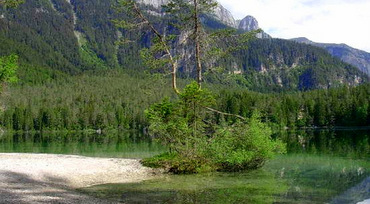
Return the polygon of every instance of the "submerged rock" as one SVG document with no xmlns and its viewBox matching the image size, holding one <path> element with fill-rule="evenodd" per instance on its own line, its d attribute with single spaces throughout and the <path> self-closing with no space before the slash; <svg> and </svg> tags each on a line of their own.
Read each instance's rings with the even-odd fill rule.
<svg viewBox="0 0 370 204">
<path fill-rule="evenodd" d="M 346 204 L 351 203 L 366 204 L 370 204 L 370 177 L 368 177 L 359 184 L 353 187 L 337 197 L 331 202 L 329 203 L 334 204 Z"/>
</svg>

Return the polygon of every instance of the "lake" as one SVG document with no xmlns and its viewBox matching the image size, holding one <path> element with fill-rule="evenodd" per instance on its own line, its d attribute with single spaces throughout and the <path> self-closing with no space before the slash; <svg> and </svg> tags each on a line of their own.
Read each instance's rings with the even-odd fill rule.
<svg viewBox="0 0 370 204">
<path fill-rule="evenodd" d="M 0 152 L 9 153 L 48 153 L 57 154 L 78 155 L 94 157 L 134 158 L 143 158 L 152 156 L 166 151 L 166 149 L 161 145 L 152 141 L 139 132 L 131 131 L 123 132 L 108 134 L 95 134 L 79 132 L 77 133 L 62 132 L 54 133 L 19 133 L 3 134 L 0 138 Z"/>
<path fill-rule="evenodd" d="M 277 132 L 273 136 L 283 139 L 287 144 L 289 154 L 279 156 L 267 162 L 263 168 L 255 171 L 231 173 L 216 173 L 193 175 L 164 175 L 160 178 L 140 183 L 128 184 L 110 184 L 91 187 L 79 190 L 85 193 L 126 203 L 356 203 L 370 198 L 370 129 L 356 130 L 323 130 L 302 130 Z M 13 152 L 71 154 L 100 157 L 144 158 L 166 151 L 161 145 L 136 132 L 125 132 L 106 135 L 77 133 L 39 134 L 7 134 L 0 136 L 0 152 Z"/>
</svg>

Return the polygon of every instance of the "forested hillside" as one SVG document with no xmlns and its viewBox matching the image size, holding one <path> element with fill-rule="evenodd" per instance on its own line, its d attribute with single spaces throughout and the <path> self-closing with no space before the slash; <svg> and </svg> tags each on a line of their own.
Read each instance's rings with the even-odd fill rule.
<svg viewBox="0 0 370 204">
<path fill-rule="evenodd" d="M 322 43 L 318 43 L 311 41 L 306 38 L 302 37 L 301 38 L 297 38 L 291 39 L 291 40 L 302 43 L 309 44 L 319 47 L 325 48 L 330 54 L 344 61 L 357 67 L 363 72 L 368 75 L 370 75 L 370 53 L 369 53 L 365 51 L 353 48 L 345 44 Z"/>
<path fill-rule="evenodd" d="M 325 89 L 333 87 L 337 87 L 344 85 L 354 86 L 368 81 L 368 77 L 354 67 L 341 61 L 341 60 L 334 58 L 324 50 L 316 47 L 279 39 L 257 39 L 250 41 L 247 45 L 248 49 L 239 51 L 231 58 L 229 63 L 235 63 L 232 72 L 239 83 L 255 91 L 275 91 Z"/>
<path fill-rule="evenodd" d="M 59 0 L 29 0 L 16 9 L 0 9 L 0 55 L 19 54 L 22 65 L 20 71 L 21 79 L 29 81 L 28 75 L 40 75 L 44 77 L 54 79 L 62 72 L 69 74 L 75 74 L 85 70 L 96 70 L 116 68 L 121 69 L 142 71 L 146 69 L 140 57 L 139 52 L 141 48 L 150 46 L 151 35 L 143 31 L 136 32 L 134 36 L 122 29 L 117 29 L 112 22 L 113 19 L 123 19 L 128 17 L 114 11 L 114 0 L 101 1 L 95 0 L 84 1 L 78 0 L 71 1 Z M 210 74 L 206 78 L 208 82 L 227 84 L 237 84 L 256 91 L 271 91 L 306 90 L 335 87 L 343 85 L 353 86 L 369 81 L 369 77 L 363 74 L 355 68 L 332 57 L 325 51 L 319 48 L 287 41 L 274 39 L 258 39 L 247 44 L 247 49 L 236 51 L 212 66 L 222 67 L 224 71 Z M 167 19 L 149 15 L 149 17 L 159 29 L 168 32 L 178 34 L 176 30 L 168 27 Z M 205 16 L 203 22 L 209 30 L 229 28 L 215 19 Z M 130 43 L 122 44 L 115 43 L 121 36 L 136 40 Z M 188 76 L 192 74 L 193 67 L 180 67 L 183 76 Z M 146 9 L 153 10 L 153 7 L 145 6 Z M 180 55 L 187 54 L 180 51 Z"/>
<path fill-rule="evenodd" d="M 95 129 L 141 129 L 148 124 L 143 112 L 151 104 L 171 94 L 170 86 L 166 77 L 156 77 L 144 73 L 146 69 L 139 55 L 139 49 L 150 45 L 151 35 L 146 32 L 140 32 L 130 37 L 139 40 L 126 44 L 116 44 L 119 37 L 132 34 L 114 26 L 111 20 L 125 17 L 115 13 L 111 1 L 103 1 L 93 0 L 89 1 L 39 0 L 28 0 L 17 9 L 8 8 L 0 10 L 0 55 L 5 56 L 14 53 L 19 55 L 20 66 L 18 70 L 19 82 L 15 85 L 9 85 L 2 96 L 1 126 L 11 130 L 72 130 Z M 368 84 L 357 86 L 370 80 L 354 67 L 330 56 L 324 49 L 279 39 L 254 39 L 242 46 L 246 48 L 236 50 L 212 65 L 223 67 L 222 71 L 205 74 L 205 85 L 216 92 L 218 108 L 223 111 L 249 117 L 255 109 L 262 113 L 264 120 L 281 127 L 309 126 L 362 125 L 369 125 L 370 109 L 370 92 Z M 205 24 L 210 31 L 228 27 L 217 20 L 207 17 Z M 169 24 L 162 19 L 151 16 L 151 20 L 161 29 Z M 183 78 L 180 82 L 187 81 L 186 76 L 191 75 L 191 69 L 180 68 Z M 303 93 L 296 92 L 277 95 L 270 92 L 298 91 L 309 91 Z M 218 45 L 221 49 L 228 44 Z M 172 32 L 177 33 L 176 29 L 172 28 Z M 322 90 L 310 91 L 312 89 L 324 89 Z M 268 92 L 263 94 L 257 92 Z"/>
<path fill-rule="evenodd" d="M 76 72 L 84 66 L 79 55 L 79 49 L 77 45 L 77 41 L 73 33 L 73 25 L 71 21 L 71 12 L 59 13 L 53 10 L 52 5 L 44 1 L 28 1 L 17 9 L 9 9 L 1 11 L 3 17 L 0 21 L 0 49 L 1 55 L 15 53 L 19 55 L 22 62 L 26 62 L 35 66 L 50 68 L 72 73 Z"/>
<path fill-rule="evenodd" d="M 1 112 L 0 125 L 10 130 L 74 130 L 97 129 L 142 129 L 148 125 L 144 112 L 152 103 L 160 101 L 164 96 L 171 96 L 172 92 L 169 80 L 161 78 L 154 78 L 142 74 L 135 76 L 129 75 L 121 71 L 104 72 L 84 74 L 80 76 L 62 77 L 37 84 L 26 84 L 9 87 L 7 92 L 2 97 L 2 105 L 5 110 Z M 255 109 L 262 113 L 262 119 L 274 126 L 282 128 L 286 127 L 337 126 L 365 126 L 370 124 L 370 85 L 364 85 L 356 87 L 345 87 L 336 89 L 280 94 L 265 94 L 249 91 L 239 86 L 205 84 L 205 86 L 214 91 L 217 99 L 216 108 L 229 113 L 238 114 L 245 117 L 250 117 Z M 216 114 L 219 121 L 236 119 L 233 117 L 222 117 Z M 185 80 L 180 83 L 183 88 Z"/>
</svg>

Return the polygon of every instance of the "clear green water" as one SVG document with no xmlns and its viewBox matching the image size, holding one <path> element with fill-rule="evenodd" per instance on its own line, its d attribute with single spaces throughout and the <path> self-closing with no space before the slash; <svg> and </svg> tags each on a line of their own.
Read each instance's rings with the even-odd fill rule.
<svg viewBox="0 0 370 204">
<path fill-rule="evenodd" d="M 140 183 L 126 184 L 103 185 L 80 189 L 82 192 L 124 203 L 344 203 L 356 203 L 370 198 L 370 130 L 344 130 L 336 131 L 324 130 L 316 131 L 307 130 L 303 131 L 286 131 L 277 133 L 273 136 L 281 138 L 288 144 L 288 154 L 276 157 L 270 161 L 261 169 L 249 172 L 227 173 L 218 173 L 195 175 L 165 175 L 160 178 Z M 25 152 L 71 154 L 106 157 L 143 158 L 165 151 L 165 148 L 136 133 L 121 133 L 112 135 L 60 134 L 32 134 L 4 135 L 0 137 L 0 152 Z"/>
<path fill-rule="evenodd" d="M 56 133 L 12 133 L 0 135 L 0 152 L 9 153 L 49 153 L 58 154 L 79 155 L 95 157 L 106 157 L 129 158 L 146 158 L 166 151 L 166 148 L 159 144 L 154 142 L 137 132 L 123 132 L 105 135 L 101 134 L 73 133 L 63 133 L 60 132 Z"/>
<path fill-rule="evenodd" d="M 363 180 L 369 175 L 369 171 L 367 170 L 361 174 L 357 173 L 359 168 L 370 169 L 369 163 L 358 161 L 350 161 L 339 158 L 298 155 L 288 155 L 290 156 L 279 157 L 265 165 L 262 169 L 250 172 L 228 173 L 219 173 L 195 175 L 167 175 L 160 179 L 148 181 L 136 184 L 115 184 L 96 186 L 84 189 L 82 191 L 103 197 L 126 203 L 327 203 L 353 186 L 355 186 Z M 344 196 L 346 200 L 343 199 L 339 200 L 343 203 L 355 203 L 366 199 L 369 194 L 365 192 L 361 194 Z"/>
</svg>

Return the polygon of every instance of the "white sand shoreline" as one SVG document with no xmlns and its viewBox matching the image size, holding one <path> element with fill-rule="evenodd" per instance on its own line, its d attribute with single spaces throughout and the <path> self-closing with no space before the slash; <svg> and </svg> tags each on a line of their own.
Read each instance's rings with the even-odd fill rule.
<svg viewBox="0 0 370 204">
<path fill-rule="evenodd" d="M 85 203 L 107 203 L 78 193 L 72 189 L 76 189 L 96 185 L 110 183 L 132 183 L 154 178 L 155 174 L 154 170 L 142 166 L 138 160 L 134 159 L 106 158 L 94 158 L 81 156 L 67 155 L 43 154 L 2 153 L 0 153 L 0 203 L 43 203 L 47 202 L 56 203 L 78 203 L 82 201 Z"/>
</svg>

